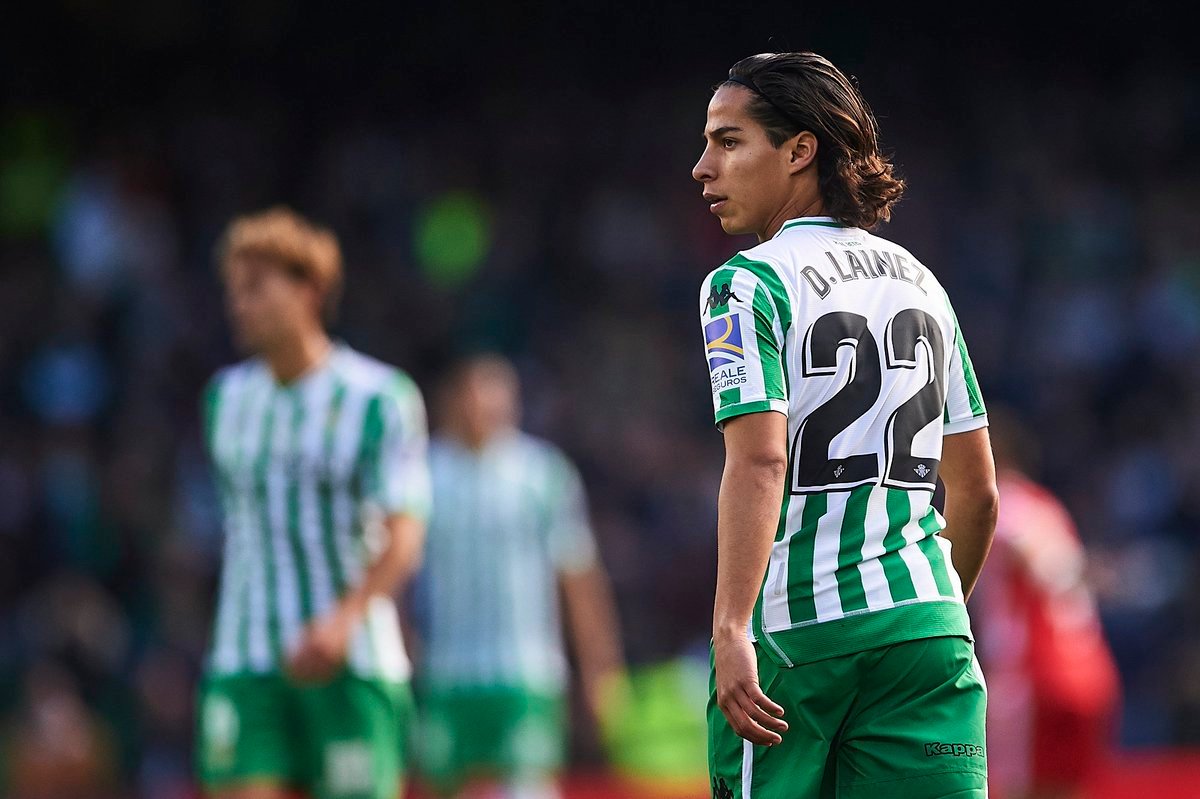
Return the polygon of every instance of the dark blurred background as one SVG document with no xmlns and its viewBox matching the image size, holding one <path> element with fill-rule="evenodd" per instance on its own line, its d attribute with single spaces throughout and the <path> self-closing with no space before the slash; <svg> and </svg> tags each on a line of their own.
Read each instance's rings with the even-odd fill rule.
<svg viewBox="0 0 1200 799">
<path fill-rule="evenodd" d="M 1200 153 L 1200 85 L 1196 49 L 1174 14 L 1145 8 L 1079 13 L 973 8 L 971 19 L 891 8 L 885 15 L 827 5 L 578 4 L 399 4 L 369 11 L 271 0 L 58 2 L 7 10 L 0 34 L 0 718 L 4 771 L 60 768 L 40 755 L 34 729 L 75 747 L 95 780 L 121 795 L 187 796 L 194 682 L 206 642 L 221 534 L 197 431 L 197 393 L 212 371 L 235 358 L 226 333 L 211 247 L 231 216 L 284 201 L 340 234 L 350 271 L 337 333 L 352 345 L 407 369 L 428 389 L 454 354 L 485 346 L 513 356 L 525 383 L 527 427 L 560 443 L 584 471 L 604 558 L 614 578 L 630 660 L 650 663 L 705 645 L 709 631 L 721 438 L 713 429 L 695 306 L 699 279 L 748 241 L 724 237 L 691 179 L 710 89 L 739 57 L 766 50 L 817 49 L 859 80 L 910 190 L 881 235 L 901 241 L 940 277 L 952 296 L 987 399 L 1015 407 L 1036 430 L 1043 455 L 1037 476 L 1067 501 L 1089 549 L 1106 629 L 1126 690 L 1120 737 L 1123 747 L 1200 746 Z"/>
</svg>

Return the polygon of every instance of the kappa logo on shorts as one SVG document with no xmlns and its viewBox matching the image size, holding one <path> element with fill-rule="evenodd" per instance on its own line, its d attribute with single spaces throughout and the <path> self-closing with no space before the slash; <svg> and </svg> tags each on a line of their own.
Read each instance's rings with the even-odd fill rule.
<svg viewBox="0 0 1200 799">
<path fill-rule="evenodd" d="M 927 757 L 943 756 L 964 757 L 974 757 L 981 758 L 985 757 L 985 748 L 981 745 L 958 743 L 934 743 L 924 744 L 925 753 Z"/>
<path fill-rule="evenodd" d="M 722 779 L 712 781 L 712 799 L 733 799 L 734 793 L 723 778 Z"/>
</svg>

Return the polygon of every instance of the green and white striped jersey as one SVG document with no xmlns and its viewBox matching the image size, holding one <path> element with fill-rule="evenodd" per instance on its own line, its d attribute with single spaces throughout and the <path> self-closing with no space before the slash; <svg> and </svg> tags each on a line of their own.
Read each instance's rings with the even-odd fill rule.
<svg viewBox="0 0 1200 799">
<path fill-rule="evenodd" d="M 558 575 L 585 570 L 596 564 L 597 552 L 588 519 L 584 490 L 576 469 L 554 445 L 515 430 L 495 437 L 477 452 L 449 437 L 435 436 L 430 450 L 434 511 L 430 521 L 421 584 L 428 606 L 423 665 L 429 681 L 440 686 L 520 687 L 552 692 L 564 687 L 567 671 L 560 629 Z"/>
<path fill-rule="evenodd" d="M 773 238 L 739 254 L 705 278 L 700 305 L 717 424 L 747 412 L 776 411 L 788 417 L 789 472 L 775 540 L 749 632 L 784 666 L 908 640 L 939 635 L 971 635 L 960 583 L 950 559 L 950 543 L 938 534 L 946 524 L 932 504 L 944 436 L 986 426 L 985 409 L 963 338 L 947 296 L 937 279 L 904 248 L 860 229 L 843 227 L 829 217 L 809 217 L 788 221 Z"/>
<path fill-rule="evenodd" d="M 265 362 L 254 358 L 221 371 L 212 379 L 205 395 L 205 432 L 221 498 L 226 539 L 209 670 L 217 674 L 277 672 L 308 620 L 320 615 L 363 579 L 365 568 L 375 556 L 385 515 L 401 513 L 427 517 L 430 501 L 425 413 L 420 391 L 404 373 L 339 344 L 321 366 L 287 385 L 277 383 Z M 396 680 L 408 679 L 410 667 L 400 634 L 396 608 L 390 597 L 376 596 L 353 637 L 347 667 L 358 676 Z"/>
</svg>

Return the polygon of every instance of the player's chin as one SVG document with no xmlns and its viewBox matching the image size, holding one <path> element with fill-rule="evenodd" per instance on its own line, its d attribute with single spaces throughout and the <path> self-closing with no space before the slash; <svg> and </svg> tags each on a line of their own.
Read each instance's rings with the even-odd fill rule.
<svg viewBox="0 0 1200 799">
<path fill-rule="evenodd" d="M 737 215 L 735 214 L 719 215 L 720 223 L 724 232 L 730 235 L 741 235 L 754 231 Z"/>
<path fill-rule="evenodd" d="M 235 347 L 238 352 L 243 355 L 253 355 L 259 353 L 262 348 L 261 342 L 258 337 L 253 332 L 243 329 L 235 329 L 232 336 Z"/>
</svg>

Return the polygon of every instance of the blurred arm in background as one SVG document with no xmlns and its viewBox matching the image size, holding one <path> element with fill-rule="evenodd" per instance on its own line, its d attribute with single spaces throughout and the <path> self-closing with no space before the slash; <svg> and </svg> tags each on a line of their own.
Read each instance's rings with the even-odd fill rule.
<svg viewBox="0 0 1200 799">
<path fill-rule="evenodd" d="M 564 604 L 571 645 L 576 657 L 583 694 L 593 717 L 603 724 L 625 689 L 625 664 L 615 603 L 607 573 L 599 556 L 588 516 L 585 490 L 577 470 L 564 457 L 560 464 L 560 486 L 549 518 L 549 541 Z"/>
<path fill-rule="evenodd" d="M 607 574 L 598 562 L 590 567 L 579 571 L 563 570 L 559 576 L 572 644 L 577 658 L 584 695 L 594 717 L 603 721 L 606 709 L 619 699 L 619 693 L 624 688 L 624 658 L 619 635 L 616 608 Z"/>
<path fill-rule="evenodd" d="M 329 612 L 310 623 L 289 661 L 289 672 L 295 679 L 303 681 L 324 681 L 330 679 L 344 663 L 351 640 L 358 624 L 365 615 L 373 597 L 380 596 L 388 597 L 398 592 L 419 567 L 425 531 L 424 521 L 412 515 L 392 514 L 384 520 L 384 545 L 375 560 L 368 566 L 360 583 L 349 590 Z"/>
</svg>

